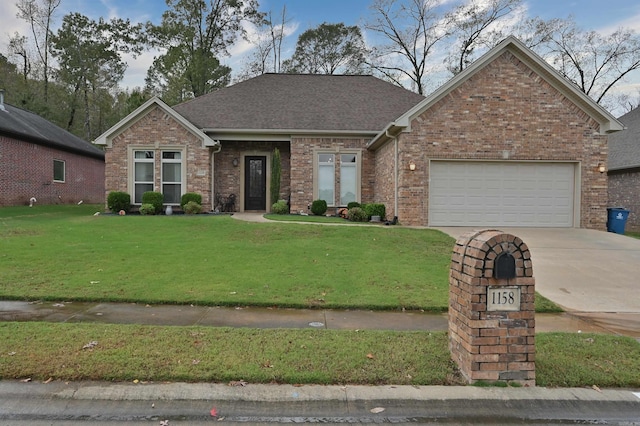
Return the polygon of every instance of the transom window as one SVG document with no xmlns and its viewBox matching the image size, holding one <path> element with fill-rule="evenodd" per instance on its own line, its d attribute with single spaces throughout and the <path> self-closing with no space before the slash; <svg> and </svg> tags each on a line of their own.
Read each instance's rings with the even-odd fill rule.
<svg viewBox="0 0 640 426">
<path fill-rule="evenodd" d="M 65 161 L 59 160 L 53 160 L 53 180 L 56 182 L 65 182 Z"/>
</svg>

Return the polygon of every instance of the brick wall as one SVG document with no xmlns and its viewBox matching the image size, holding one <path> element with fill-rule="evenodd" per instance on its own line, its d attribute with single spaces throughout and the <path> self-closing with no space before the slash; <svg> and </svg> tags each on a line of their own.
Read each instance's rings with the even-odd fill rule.
<svg viewBox="0 0 640 426">
<path fill-rule="evenodd" d="M 626 226 L 626 231 L 631 231 L 640 232 L 640 170 L 632 170 L 623 172 L 619 171 L 610 171 L 608 176 L 609 194 L 609 207 L 622 207 L 630 211 Z"/>
<path fill-rule="evenodd" d="M 39 204 L 77 203 L 81 200 L 86 203 L 101 203 L 104 199 L 104 182 L 105 164 L 103 160 L 63 151 L 7 137 L 0 136 L 0 206 L 21 205 L 29 204 L 29 199 L 34 196 Z M 65 162 L 65 182 L 53 182 L 53 160 L 60 160 Z"/>
<path fill-rule="evenodd" d="M 606 136 L 598 135 L 599 125 L 565 97 L 509 52 L 506 52 L 411 122 L 411 132 L 399 135 L 399 219 L 405 225 L 428 225 L 429 171 L 429 159 L 503 160 L 504 152 L 508 152 L 509 161 L 529 160 L 576 161 L 581 163 L 581 186 L 580 227 L 599 229 L 605 229 L 607 200 L 607 177 L 596 170 L 599 163 L 606 164 L 607 152 Z M 376 195 L 387 200 L 392 192 L 393 179 L 389 179 L 387 172 L 382 172 L 383 161 L 379 160 L 377 170 L 379 178 L 376 182 Z M 418 165 L 416 171 L 410 173 L 405 166 L 412 160 Z M 379 148 L 380 155 L 388 159 L 389 153 Z"/>
<path fill-rule="evenodd" d="M 519 237 L 494 230 L 473 231 L 460 237 L 457 241 L 452 257 L 449 281 L 449 346 L 453 360 L 458 364 L 462 373 L 470 383 L 480 380 L 494 382 L 499 381 L 514 382 L 535 387 L 535 284 L 530 253 L 527 246 Z M 513 287 L 520 290 L 520 303 L 515 305 L 516 311 L 488 309 L 487 295 L 490 287 L 498 290 L 513 291 Z M 497 279 L 494 275 L 494 266 L 498 256 L 508 252 L 513 258 L 515 274 L 512 279 Z"/>
<path fill-rule="evenodd" d="M 211 193 L 210 173 L 211 167 L 211 148 L 203 146 L 202 140 L 187 130 L 177 121 L 157 106 L 113 139 L 111 148 L 106 149 L 105 193 L 103 193 L 103 201 L 110 191 L 122 191 L 130 193 L 133 200 L 133 188 L 129 188 L 129 160 L 128 147 L 132 145 L 146 147 L 151 150 L 158 150 L 168 146 L 186 147 L 186 192 L 195 192 L 202 195 L 202 201 L 204 209 L 210 209 L 212 200 Z M 155 190 L 160 192 L 161 180 L 161 157 L 156 154 L 155 165 Z"/>
<path fill-rule="evenodd" d="M 375 153 L 365 150 L 366 143 L 371 139 L 361 138 L 313 137 L 315 138 L 292 138 L 291 145 L 291 212 L 307 211 L 307 206 L 317 198 L 313 193 L 314 150 L 320 149 L 339 154 L 341 149 L 362 149 L 361 180 L 361 203 L 378 202 L 374 198 L 375 170 L 376 166 Z M 339 194 L 339 179 L 336 177 L 336 194 Z"/>
</svg>

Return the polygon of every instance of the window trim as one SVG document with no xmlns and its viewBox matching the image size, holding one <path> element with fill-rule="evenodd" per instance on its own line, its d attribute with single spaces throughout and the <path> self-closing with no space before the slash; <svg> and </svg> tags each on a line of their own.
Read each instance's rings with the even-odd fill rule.
<svg viewBox="0 0 640 426">
<path fill-rule="evenodd" d="M 172 203 L 164 202 L 165 205 L 179 206 L 181 197 L 185 192 L 184 187 L 185 175 L 184 170 L 186 166 L 184 162 L 185 158 L 185 153 L 183 149 L 166 149 L 164 148 L 159 150 L 160 152 L 160 191 L 164 194 L 163 190 L 165 184 L 172 185 L 180 184 L 180 196 L 178 202 Z M 181 182 L 170 182 L 164 180 L 164 164 L 180 164 L 180 174 Z M 180 152 L 180 158 L 178 162 L 174 159 L 165 159 L 163 155 L 166 152 Z"/>
<path fill-rule="evenodd" d="M 64 160 L 53 159 L 53 182 L 60 183 L 65 183 L 66 181 L 66 161 Z M 58 179 L 56 179 L 56 163 L 58 163 L 62 164 L 62 180 Z"/>
</svg>

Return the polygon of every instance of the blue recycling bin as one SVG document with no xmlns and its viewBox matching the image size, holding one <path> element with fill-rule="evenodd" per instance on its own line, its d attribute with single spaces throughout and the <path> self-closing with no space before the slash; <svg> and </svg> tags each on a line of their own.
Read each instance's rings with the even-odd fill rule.
<svg viewBox="0 0 640 426">
<path fill-rule="evenodd" d="M 629 210 L 622 208 L 607 208 L 608 215 L 607 220 L 607 232 L 613 232 L 619 234 L 624 234 L 626 224 L 629 214 Z"/>
</svg>

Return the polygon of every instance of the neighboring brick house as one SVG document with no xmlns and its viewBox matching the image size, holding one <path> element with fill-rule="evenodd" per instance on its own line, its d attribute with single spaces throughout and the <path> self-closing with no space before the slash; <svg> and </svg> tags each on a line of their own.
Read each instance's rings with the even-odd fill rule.
<svg viewBox="0 0 640 426">
<path fill-rule="evenodd" d="M 624 207 L 630 211 L 625 230 L 640 232 L 640 108 L 637 108 L 620 117 L 619 121 L 626 127 L 623 131 L 613 134 L 609 138 L 608 178 L 609 192 L 609 207 Z"/>
<path fill-rule="evenodd" d="M 532 226 L 605 228 L 608 180 L 597 169 L 607 160 L 607 134 L 622 129 L 621 124 L 515 38 L 509 37 L 427 98 L 369 76 L 295 75 L 266 74 L 170 108 L 155 97 L 97 139 L 96 143 L 107 146 L 106 191 L 118 190 L 135 193 L 135 201 L 139 203 L 142 191 L 151 189 L 167 192 L 171 203 L 178 203 L 178 193 L 200 192 L 206 208 L 214 208 L 214 194 L 237 194 L 237 211 L 268 211 L 271 151 L 277 146 L 282 154 L 282 180 L 280 198 L 290 199 L 292 212 L 305 212 L 314 199 L 324 198 L 331 208 L 345 206 L 349 201 L 385 203 L 388 219 L 396 215 L 402 224 L 440 226 Z"/>
<path fill-rule="evenodd" d="M 78 203 L 80 201 L 87 203 L 102 203 L 104 199 L 105 170 L 104 151 L 70 133 L 37 115 L 5 103 L 0 90 L 0 206 L 24 205 L 29 204 L 31 198 L 35 198 L 38 204 Z"/>
</svg>

